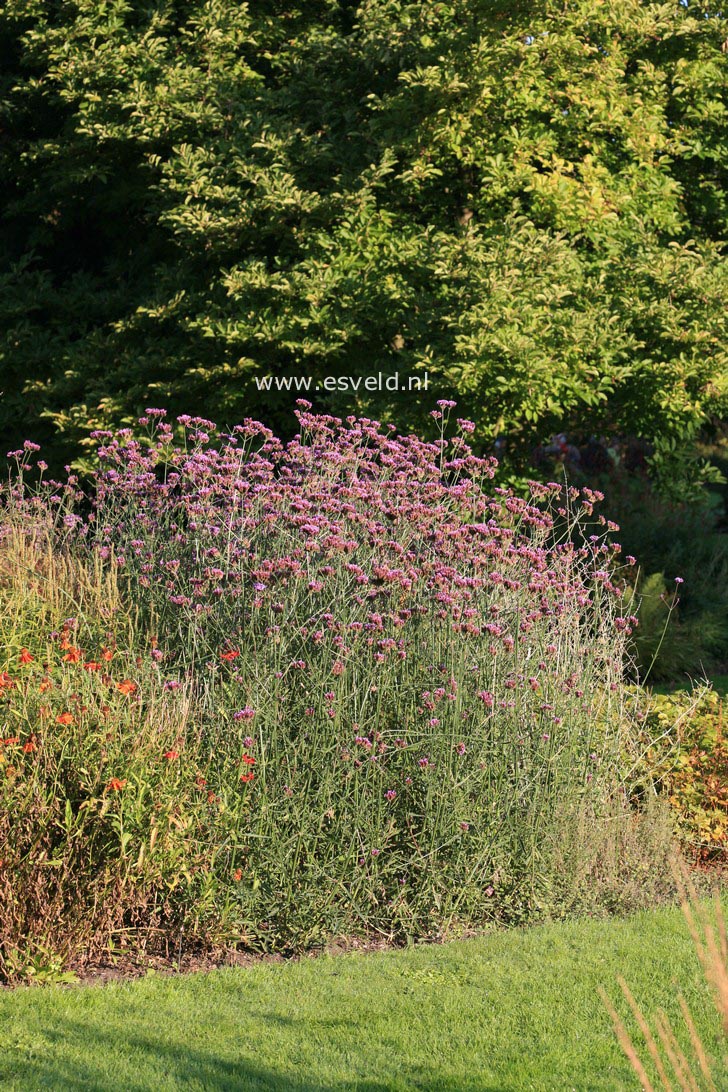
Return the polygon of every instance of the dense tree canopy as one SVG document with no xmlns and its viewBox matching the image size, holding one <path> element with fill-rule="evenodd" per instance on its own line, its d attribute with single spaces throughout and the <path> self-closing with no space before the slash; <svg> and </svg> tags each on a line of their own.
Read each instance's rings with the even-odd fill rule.
<svg viewBox="0 0 728 1092">
<path fill-rule="evenodd" d="M 29 435 L 76 447 L 93 428 L 130 419 L 148 404 L 203 412 L 229 424 L 250 413 L 285 431 L 294 394 L 257 389 L 262 376 L 429 375 L 430 389 L 416 394 L 318 393 L 310 400 L 338 412 L 368 411 L 414 426 L 441 396 L 452 396 L 477 423 L 476 442 L 485 447 L 504 434 L 516 459 L 552 430 L 621 431 L 652 441 L 662 474 L 688 473 L 680 462 L 701 426 L 724 413 L 728 396 L 728 262 L 723 245 L 728 214 L 727 21 L 718 2 L 619 0 L 451 0 L 410 4 L 400 0 L 279 0 L 0 0 L 0 198 L 3 245 L 0 261 L 0 428 L 9 440 Z"/>
</svg>

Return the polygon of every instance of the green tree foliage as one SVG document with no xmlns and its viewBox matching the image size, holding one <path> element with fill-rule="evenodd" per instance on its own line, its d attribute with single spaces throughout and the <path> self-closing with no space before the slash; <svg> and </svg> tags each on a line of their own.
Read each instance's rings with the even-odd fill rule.
<svg viewBox="0 0 728 1092">
<path fill-rule="evenodd" d="M 373 412 L 416 426 L 439 396 L 453 396 L 477 424 L 476 441 L 484 448 L 502 433 L 516 462 L 554 429 L 613 430 L 640 435 L 655 444 L 657 472 L 686 479 L 691 440 L 728 402 L 728 262 L 721 245 L 726 233 L 728 169 L 726 90 L 728 23 L 716 0 L 651 3 L 640 0 L 449 0 L 443 3 L 223 0 L 0 0 L 0 199 L 4 245 L 0 261 L 0 429 L 10 438 L 30 434 L 76 446 L 93 427 L 130 420 L 148 404 L 201 411 L 230 423 L 254 413 L 283 431 L 291 426 L 291 393 L 257 390 L 260 376 L 430 375 L 430 389 L 416 394 L 318 394 L 311 400 L 336 412 Z"/>
</svg>

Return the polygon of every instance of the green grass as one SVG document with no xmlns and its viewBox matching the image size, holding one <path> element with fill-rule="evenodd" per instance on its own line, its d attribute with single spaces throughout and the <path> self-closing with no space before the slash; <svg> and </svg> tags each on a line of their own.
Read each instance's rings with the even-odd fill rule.
<svg viewBox="0 0 728 1092">
<path fill-rule="evenodd" d="M 177 977 L 150 976 L 138 981 L 103 986 L 27 988 L 0 993 L 0 1088 L 28 1092 L 35 1089 L 154 1090 L 323 1090 L 329 1092 L 416 1089 L 444 1092 L 504 1092 L 636 1089 L 638 1085 L 615 1040 L 595 988 L 603 983 L 625 1012 L 614 978 L 621 971 L 647 1013 L 664 1006 L 685 1047 L 687 1043 L 676 999 L 676 980 L 686 996 L 710 1054 L 720 1056 L 717 1021 L 680 910 L 662 910 L 623 920 L 581 922 L 508 931 L 473 940 L 375 954 L 326 957 Z"/>
</svg>

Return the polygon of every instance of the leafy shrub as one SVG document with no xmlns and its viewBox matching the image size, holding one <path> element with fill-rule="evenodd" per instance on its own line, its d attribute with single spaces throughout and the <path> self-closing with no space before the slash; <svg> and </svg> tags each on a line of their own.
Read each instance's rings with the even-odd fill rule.
<svg viewBox="0 0 728 1092">
<path fill-rule="evenodd" d="M 482 447 L 506 434 L 509 457 L 521 473 L 532 446 L 560 429 L 619 430 L 654 442 L 653 465 L 666 483 L 695 477 L 694 439 L 709 417 L 724 418 L 728 394 L 724 56 L 728 22 L 721 3 L 508 3 L 479 1 L 281 4 L 188 0 L 183 4 L 124 4 L 111 18 L 104 4 L 4 0 L 0 8 L 2 52 L 0 176 L 3 246 L 0 256 L 0 354 L 3 370 L 0 434 L 11 444 L 43 427 L 64 461 L 78 456 L 94 427 L 119 427 L 159 396 L 179 412 L 191 405 L 230 424 L 252 410 L 277 429 L 289 427 L 290 394 L 255 381 L 310 375 L 320 408 L 394 415 L 421 429 L 433 394 L 458 394 L 476 420 Z M 379 372 L 403 378 L 399 391 L 331 391 L 326 379 Z M 431 387 L 407 391 L 407 379 L 428 374 Z"/>
<path fill-rule="evenodd" d="M 648 779 L 668 800 L 673 810 L 676 828 L 687 850 L 698 858 L 724 860 L 728 851 L 728 741 L 725 734 L 724 699 L 711 690 L 697 696 L 684 692 L 654 696 L 640 736 L 643 745 L 639 765 Z"/>
<path fill-rule="evenodd" d="M 451 442 L 396 438 L 376 422 L 314 416 L 302 407 L 300 435 L 284 446 L 254 421 L 219 436 L 211 422 L 185 418 L 177 438 L 160 411 L 147 411 L 150 439 L 143 445 L 127 432 L 103 435 L 95 495 L 84 499 L 74 478 L 30 492 L 22 486 L 29 453 L 19 452 L 20 472 L 6 491 L 2 520 L 5 671 L 2 692 L 0 947 L 7 975 L 38 951 L 101 951 L 108 945 L 230 944 L 285 951 L 343 932 L 373 931 L 393 937 L 433 935 L 449 928 L 569 911 L 584 901 L 558 882 L 559 844 L 574 838 L 585 816 L 609 829 L 631 710 L 623 686 L 624 652 L 633 619 L 624 615 L 605 523 L 590 519 L 598 495 L 534 484 L 529 501 L 490 487 L 494 463 L 473 456 L 465 440 L 470 423 Z M 12 551 L 17 551 L 38 581 L 18 579 Z"/>
</svg>

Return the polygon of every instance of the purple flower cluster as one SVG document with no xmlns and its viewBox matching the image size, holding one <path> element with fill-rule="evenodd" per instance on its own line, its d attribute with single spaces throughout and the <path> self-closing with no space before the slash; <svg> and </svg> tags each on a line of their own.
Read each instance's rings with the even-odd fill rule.
<svg viewBox="0 0 728 1092">
<path fill-rule="evenodd" d="M 250 420 L 223 435 L 207 419 L 179 417 L 186 434 L 182 443 L 174 443 L 175 432 L 160 410 L 148 410 L 145 419 L 155 424 L 153 439 L 143 444 L 128 431 L 96 433 L 102 465 L 97 484 L 96 522 L 99 540 L 115 547 L 116 564 L 133 564 L 142 585 L 162 584 L 168 603 L 210 614 L 217 598 L 244 599 L 247 607 L 272 609 L 283 591 L 299 584 L 314 603 L 325 599 L 333 578 L 344 576 L 355 602 L 370 607 L 365 624 L 369 633 L 384 631 L 384 606 L 388 625 L 403 626 L 421 607 L 425 590 L 438 617 L 452 620 L 454 633 L 494 636 L 506 648 L 549 612 L 589 606 L 592 579 L 614 591 L 608 563 L 614 548 L 595 535 L 578 549 L 569 541 L 553 544 L 554 516 L 544 510 L 544 502 L 561 502 L 561 485 L 533 485 L 530 501 L 498 488 L 493 495 L 484 487 L 494 474 L 495 461 L 475 457 L 461 436 L 429 444 L 414 437 L 394 437 L 377 422 L 312 415 L 305 406 L 298 412 L 301 433 L 284 446 L 263 426 Z M 482 592 L 529 592 L 534 607 L 517 620 L 502 615 L 509 596 L 488 594 L 489 615 L 482 614 Z M 590 511 L 597 494 L 571 492 L 566 502 Z M 384 640 L 374 654 L 386 655 L 401 651 L 401 643 Z M 583 581 L 584 561 L 592 566 L 590 582 Z"/>
<path fill-rule="evenodd" d="M 327 723 L 333 733 L 357 723 L 356 752 L 380 764 L 389 740 L 412 732 L 422 745 L 407 776 L 444 764 L 430 743 L 435 736 L 451 739 L 448 753 L 475 762 L 473 738 L 492 739 L 495 724 L 502 735 L 540 747 L 592 716 L 595 691 L 606 696 L 598 714 L 611 716 L 609 695 L 621 689 L 625 643 L 636 621 L 622 609 L 617 546 L 604 519 L 592 516 L 600 494 L 533 482 L 526 499 L 493 484 L 496 460 L 476 456 L 466 441 L 471 425 L 460 420 L 458 434 L 429 443 L 414 436 L 398 436 L 375 420 L 316 415 L 300 403 L 298 435 L 285 444 L 252 419 L 224 433 L 208 420 L 184 415 L 171 424 L 162 410 L 148 409 L 141 423 L 150 433 L 143 441 L 130 430 L 96 433 L 100 460 L 91 515 L 82 521 L 69 505 L 63 522 L 69 534 L 83 535 L 107 564 L 121 569 L 138 602 L 148 606 L 158 628 L 160 670 L 176 675 L 192 663 L 207 662 L 214 673 L 228 660 L 231 684 L 239 685 L 233 721 Z M 65 490 L 75 497 L 76 481 L 71 475 Z"/>
</svg>

